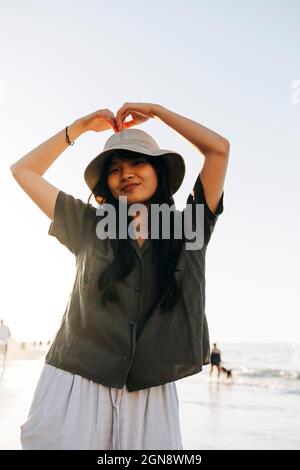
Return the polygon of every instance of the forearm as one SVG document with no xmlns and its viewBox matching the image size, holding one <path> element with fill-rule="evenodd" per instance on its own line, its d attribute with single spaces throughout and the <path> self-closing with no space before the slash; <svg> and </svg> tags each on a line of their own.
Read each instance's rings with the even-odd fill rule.
<svg viewBox="0 0 300 470">
<path fill-rule="evenodd" d="M 39 175 L 43 175 L 59 156 L 69 145 L 66 141 L 65 134 L 65 128 L 39 145 L 31 151 L 11 165 L 11 170 L 13 174 L 20 173 L 24 171 L 30 171 Z M 78 120 L 75 120 L 68 128 L 68 134 L 71 140 L 77 139 L 84 131 Z"/>
<path fill-rule="evenodd" d="M 180 115 L 158 104 L 153 104 L 153 117 L 158 118 L 177 132 L 203 153 L 205 155 L 211 152 L 223 154 L 227 152 L 229 144 L 229 141 L 225 138 L 195 121 Z"/>
</svg>

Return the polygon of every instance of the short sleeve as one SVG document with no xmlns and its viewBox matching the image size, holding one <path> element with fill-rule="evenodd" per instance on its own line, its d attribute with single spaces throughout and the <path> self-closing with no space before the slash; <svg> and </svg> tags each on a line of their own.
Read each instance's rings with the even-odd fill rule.
<svg viewBox="0 0 300 470">
<path fill-rule="evenodd" d="M 83 232 L 83 227 L 86 214 L 90 211 L 91 205 L 84 202 L 63 191 L 59 191 L 55 204 L 54 217 L 49 227 L 48 234 L 57 238 L 59 242 L 68 248 L 73 254 L 77 255 L 81 244 Z"/>
<path fill-rule="evenodd" d="M 219 215 L 223 213 L 224 207 L 223 203 L 224 197 L 224 191 L 223 191 L 217 206 L 215 213 L 212 212 L 207 203 L 205 196 L 203 185 L 199 175 L 198 174 L 193 189 L 191 193 L 187 199 L 187 204 L 204 204 L 204 243 L 206 246 L 209 242 Z"/>
</svg>

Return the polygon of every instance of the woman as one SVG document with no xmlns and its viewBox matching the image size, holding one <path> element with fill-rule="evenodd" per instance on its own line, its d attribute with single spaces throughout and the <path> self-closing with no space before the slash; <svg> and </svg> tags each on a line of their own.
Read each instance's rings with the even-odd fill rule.
<svg viewBox="0 0 300 470">
<path fill-rule="evenodd" d="M 43 370 L 37 385 L 27 420 L 21 427 L 21 442 L 24 449 L 182 449 L 176 380 L 199 372 L 209 361 L 210 354 L 208 328 L 205 313 L 205 252 L 218 217 L 223 210 L 223 188 L 229 155 L 229 142 L 214 132 L 157 104 L 141 103 L 124 103 L 115 117 L 109 109 L 99 110 L 75 121 L 12 165 L 11 170 L 15 179 L 30 197 L 51 220 L 49 231 L 76 256 L 76 278 L 60 327 L 46 356 Z M 161 228 L 166 215 L 159 217 L 158 236 L 148 237 L 157 226 L 149 215 L 154 205 L 174 206 L 173 194 L 179 189 L 185 174 L 184 160 L 177 152 L 159 148 L 155 140 L 144 131 L 129 128 L 146 121 L 150 118 L 158 118 L 191 142 L 206 158 L 187 202 L 192 208 L 192 227 L 197 230 L 197 203 L 204 207 L 203 244 L 184 243 L 191 237 L 175 237 L 176 217 L 180 211 L 170 211 L 169 233 L 165 238 Z M 83 133 L 90 130 L 100 132 L 110 128 L 115 132 L 107 141 L 103 151 L 89 163 L 84 174 L 86 182 L 99 205 L 98 209 L 60 190 L 44 179 L 43 175 L 60 154 Z M 106 215 L 112 208 L 116 218 L 112 221 Z M 139 217 L 133 210 L 140 203 Z M 129 114 L 133 120 L 124 122 Z"/>
</svg>

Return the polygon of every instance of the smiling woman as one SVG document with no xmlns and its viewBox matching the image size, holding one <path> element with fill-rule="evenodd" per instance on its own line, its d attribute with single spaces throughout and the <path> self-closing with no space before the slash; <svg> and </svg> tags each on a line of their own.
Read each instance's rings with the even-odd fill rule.
<svg viewBox="0 0 300 470">
<path fill-rule="evenodd" d="M 91 192 L 87 203 L 51 185 L 42 176 L 64 149 L 86 130 L 100 131 L 111 127 L 116 131 L 116 120 L 111 112 L 105 108 L 78 120 L 30 152 L 10 167 L 14 177 L 30 197 L 52 220 L 48 231 L 76 257 L 76 275 L 58 331 L 47 353 L 43 370 L 37 385 L 27 420 L 21 427 L 21 440 L 23 449 L 182 449 L 182 445 L 176 380 L 200 372 L 204 364 L 209 364 L 210 353 L 208 327 L 205 312 L 205 253 L 218 216 L 223 210 L 223 196 L 217 201 L 226 162 L 223 156 L 224 140 L 210 132 L 204 135 L 204 147 L 209 149 L 214 142 L 218 144 L 204 175 L 207 182 L 214 183 L 212 169 L 217 165 L 218 185 L 207 185 L 210 201 L 218 202 L 214 212 L 208 207 L 202 182 L 198 174 L 188 201 L 193 207 L 199 203 L 204 205 L 204 244 L 200 249 L 188 251 L 183 248 L 184 238 L 175 238 L 175 217 L 171 218 L 169 238 L 162 237 L 160 222 L 158 238 L 148 239 L 140 247 L 138 242 L 120 234 L 117 238 L 99 239 L 96 232 L 98 222 L 97 209 L 88 202 L 93 195 L 99 201 L 111 204 L 118 214 L 120 200 L 126 195 L 128 204 L 144 203 L 147 208 L 148 225 L 151 231 L 151 208 L 153 204 L 175 206 L 173 196 L 181 185 L 185 174 L 184 158 L 175 151 L 160 148 L 152 136 L 139 129 L 125 129 L 112 135 L 106 142 L 103 151 L 89 163 L 84 173 L 84 178 Z M 165 109 L 161 116 L 185 134 L 201 139 L 201 127 Z M 135 113 L 135 120 L 152 118 L 157 107 L 142 103 L 127 103 L 118 115 L 117 124 L 128 111 Z M 128 212 L 123 223 L 127 229 L 131 220 Z M 122 225 L 116 216 L 117 234 Z"/>
<path fill-rule="evenodd" d="M 125 151 L 125 153 L 120 155 L 117 153 L 110 156 L 108 161 L 107 184 L 112 194 L 116 199 L 121 195 L 127 194 L 128 204 L 137 203 L 146 203 L 154 194 L 157 188 L 157 177 L 155 169 L 148 159 L 145 156 Z"/>
</svg>

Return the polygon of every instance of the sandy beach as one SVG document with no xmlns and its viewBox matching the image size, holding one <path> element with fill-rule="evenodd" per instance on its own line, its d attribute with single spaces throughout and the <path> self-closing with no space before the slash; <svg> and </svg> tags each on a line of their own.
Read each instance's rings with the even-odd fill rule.
<svg viewBox="0 0 300 470">
<path fill-rule="evenodd" d="M 37 359 L 44 356 L 49 346 L 44 345 L 38 346 L 40 345 L 33 346 L 33 343 L 23 343 L 15 341 L 10 339 L 8 343 L 9 345 L 6 359 L 7 361 L 7 365 L 10 366 L 14 361 L 23 360 Z"/>
<path fill-rule="evenodd" d="M 210 379 L 209 374 L 210 366 L 205 366 L 201 373 L 176 381 L 179 398 L 181 426 L 184 449 L 210 450 L 217 449 L 300 449 L 300 399 L 298 379 L 265 380 L 258 368 L 252 370 L 238 369 L 236 364 L 235 379 L 233 383 L 228 382 L 223 376 L 218 383 L 216 373 Z M 19 344 L 15 343 L 10 349 L 6 368 L 1 377 L 0 386 L 0 449 L 21 449 L 19 437 L 20 426 L 26 420 L 35 387 L 42 369 L 46 350 L 34 348 L 21 349 Z M 267 369 L 264 374 L 267 378 L 274 369 Z M 288 381 L 288 388 L 283 386 Z M 231 353 L 228 348 L 227 357 Z M 250 371 L 253 377 L 249 379 Z M 257 380 L 259 373 L 261 377 Z"/>
</svg>

